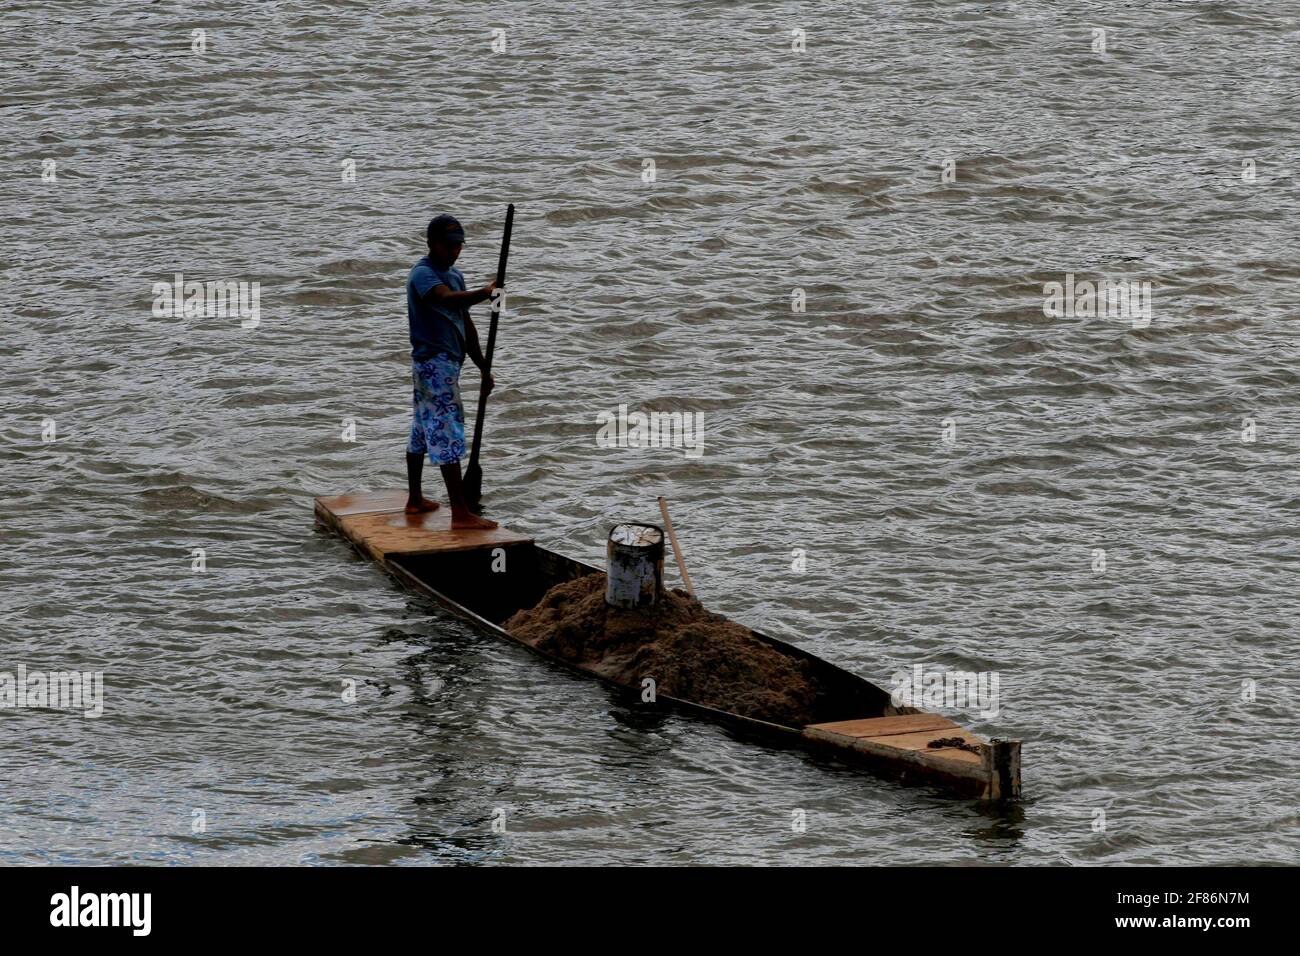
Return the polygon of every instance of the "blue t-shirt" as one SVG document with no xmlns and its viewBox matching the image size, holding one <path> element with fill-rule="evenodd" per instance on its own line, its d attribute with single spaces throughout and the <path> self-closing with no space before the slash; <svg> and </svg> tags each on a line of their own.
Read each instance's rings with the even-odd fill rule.
<svg viewBox="0 0 1300 956">
<path fill-rule="evenodd" d="M 445 270 L 439 269 L 425 255 L 414 265 L 408 277 L 406 288 L 409 326 L 413 360 L 417 362 L 425 361 L 440 353 L 445 353 L 463 363 L 465 352 L 465 310 L 444 305 L 432 295 L 432 289 L 441 283 L 453 291 L 466 291 L 463 274 L 453 266 Z"/>
</svg>

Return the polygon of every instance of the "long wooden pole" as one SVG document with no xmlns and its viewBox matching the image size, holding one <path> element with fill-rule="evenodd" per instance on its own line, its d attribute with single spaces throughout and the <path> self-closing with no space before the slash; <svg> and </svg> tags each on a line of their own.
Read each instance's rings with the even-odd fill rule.
<svg viewBox="0 0 1300 956">
<path fill-rule="evenodd" d="M 689 595 L 694 599 L 695 595 L 692 583 L 686 568 L 683 555 L 673 528 L 664 496 L 658 496 L 658 502 L 665 528 L 672 546 L 676 562 Z"/>
<path fill-rule="evenodd" d="M 491 370 L 500 310 L 500 304 L 504 296 L 506 268 L 511 237 L 514 212 L 514 204 L 508 204 L 497 273 L 496 289 L 484 359 L 483 375 L 489 374 Z M 488 393 L 485 389 L 480 388 L 470 460 L 465 472 L 462 485 L 465 498 L 469 506 L 477 505 L 481 498 L 482 482 L 482 470 L 478 460 L 483 431 Z"/>
</svg>

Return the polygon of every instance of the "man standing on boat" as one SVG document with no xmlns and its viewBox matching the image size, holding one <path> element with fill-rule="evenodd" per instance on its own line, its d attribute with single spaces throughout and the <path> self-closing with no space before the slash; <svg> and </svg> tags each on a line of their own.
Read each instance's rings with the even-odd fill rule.
<svg viewBox="0 0 1300 956">
<path fill-rule="evenodd" d="M 413 416 L 406 456 L 409 495 L 405 513 L 417 514 L 438 509 L 438 503 L 422 497 L 421 482 L 424 455 L 439 466 L 448 491 L 452 529 L 495 528 L 498 524 L 473 514 L 464 494 L 460 461 L 465 452 L 465 419 L 459 392 L 459 375 L 466 355 L 483 371 L 485 362 L 468 308 L 491 298 L 496 282 L 468 292 L 463 275 L 454 265 L 465 241 L 461 224 L 449 214 L 434 216 L 427 228 L 428 253 L 411 268 L 406 285 L 409 328 L 412 348 Z M 481 387 L 489 392 L 495 384 L 490 374 L 484 370 Z"/>
</svg>

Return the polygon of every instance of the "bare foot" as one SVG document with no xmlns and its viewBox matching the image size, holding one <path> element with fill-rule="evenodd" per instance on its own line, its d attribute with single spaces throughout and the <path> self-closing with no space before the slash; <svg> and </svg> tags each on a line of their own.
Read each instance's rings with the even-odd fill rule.
<svg viewBox="0 0 1300 956">
<path fill-rule="evenodd" d="M 454 530 L 490 530 L 498 527 L 497 522 L 477 516 L 471 513 L 453 511 L 450 527 Z"/>
<path fill-rule="evenodd" d="M 410 515 L 430 512 L 438 509 L 440 506 L 438 502 L 421 497 L 418 502 L 409 499 L 404 509 L 406 514 Z"/>
</svg>

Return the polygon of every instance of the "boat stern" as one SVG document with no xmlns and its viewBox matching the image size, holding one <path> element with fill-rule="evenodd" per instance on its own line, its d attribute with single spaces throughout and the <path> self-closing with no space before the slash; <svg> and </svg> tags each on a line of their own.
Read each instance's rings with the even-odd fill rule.
<svg viewBox="0 0 1300 956">
<path fill-rule="evenodd" d="M 1014 740 L 986 740 L 937 714 L 917 712 L 890 716 L 809 725 L 803 728 L 803 735 L 811 741 L 846 752 L 854 757 L 905 778 L 920 778 L 985 800 L 998 802 L 1018 800 L 1021 794 L 1020 767 L 1021 742 Z"/>
</svg>

